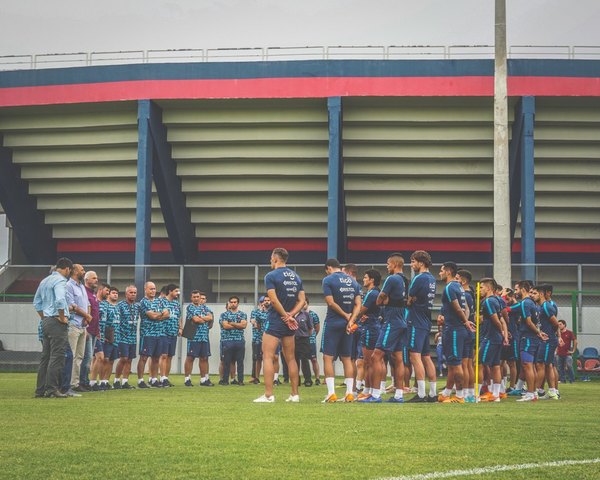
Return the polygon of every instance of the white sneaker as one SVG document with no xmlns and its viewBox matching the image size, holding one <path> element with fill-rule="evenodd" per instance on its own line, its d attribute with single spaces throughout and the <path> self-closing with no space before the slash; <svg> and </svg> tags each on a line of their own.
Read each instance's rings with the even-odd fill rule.
<svg viewBox="0 0 600 480">
<path fill-rule="evenodd" d="M 291 395 L 284 401 L 286 402 L 295 403 L 299 403 L 300 401 L 299 395 Z"/>
<path fill-rule="evenodd" d="M 262 396 L 252 401 L 255 403 L 273 403 L 275 402 L 275 398 L 273 395 L 268 397 L 263 394 Z"/>
</svg>

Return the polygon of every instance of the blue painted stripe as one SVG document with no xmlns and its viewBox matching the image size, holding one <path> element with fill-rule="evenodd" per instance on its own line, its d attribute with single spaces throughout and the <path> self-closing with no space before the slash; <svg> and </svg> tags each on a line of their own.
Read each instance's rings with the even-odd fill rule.
<svg viewBox="0 0 600 480">
<path fill-rule="evenodd" d="M 448 300 L 451 304 L 452 300 L 449 293 L 449 289 L 450 283 L 445 287 L 445 292 Z"/>
<path fill-rule="evenodd" d="M 549 354 L 549 350 L 550 346 L 549 344 L 546 344 L 545 352 L 544 357 L 544 362 L 547 362 Z"/>
<path fill-rule="evenodd" d="M 494 76 L 494 60 L 463 60 L 457 61 L 437 60 L 299 60 L 297 61 L 265 62 L 239 62 L 179 63 L 94 66 L 73 68 L 62 68 L 0 72 L 0 87 L 33 86 L 94 83 L 146 80 L 228 79 L 283 78 L 326 77 L 417 77 Z M 571 71 L 566 66 L 560 70 Z"/>
<path fill-rule="evenodd" d="M 368 346 L 369 345 L 370 333 L 368 329 L 367 329 L 365 333 L 366 335 L 366 346 Z"/>
<path fill-rule="evenodd" d="M 326 331 L 327 326 L 327 322 L 325 322 L 323 327 L 323 331 L 321 339 L 321 351 L 325 350 L 324 349 L 324 343 Z M 268 322 L 267 323 L 268 325 Z"/>
<path fill-rule="evenodd" d="M 518 360 L 519 354 L 518 356 L 517 341 L 515 340 L 513 340 L 513 346 L 515 358 L 517 358 Z"/>
<path fill-rule="evenodd" d="M 411 348 L 414 348 L 415 346 L 415 339 L 416 329 L 413 327 L 411 327 L 411 339 L 410 344 Z"/>
</svg>

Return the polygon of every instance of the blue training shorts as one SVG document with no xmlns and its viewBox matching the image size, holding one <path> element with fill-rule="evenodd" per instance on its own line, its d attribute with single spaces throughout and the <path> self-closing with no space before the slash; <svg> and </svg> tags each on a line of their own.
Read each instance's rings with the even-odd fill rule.
<svg viewBox="0 0 600 480">
<path fill-rule="evenodd" d="M 118 351 L 118 346 L 114 344 L 106 343 L 103 346 L 104 356 L 105 360 L 113 361 L 119 358 Z"/>
<path fill-rule="evenodd" d="M 443 353 L 446 358 L 447 365 L 454 366 L 462 365 L 462 358 L 468 358 L 468 353 L 469 332 L 463 327 L 459 327 L 455 328 L 445 327 L 442 334 L 442 339 Z"/>
<path fill-rule="evenodd" d="M 209 342 L 203 341 L 192 341 L 188 340 L 187 356 L 194 358 L 206 358 L 211 356 L 210 347 Z"/>
<path fill-rule="evenodd" d="M 342 319 L 328 319 L 330 320 L 325 320 L 323 328 L 321 350 L 324 355 L 329 355 L 334 357 L 350 357 L 352 353 L 353 340 L 353 336 L 346 333 L 347 322 Z"/>
<path fill-rule="evenodd" d="M 546 365 L 554 365 L 555 354 L 558 344 L 545 341 L 540 342 L 539 348 L 538 348 L 535 360 L 536 363 L 542 363 Z"/>
<path fill-rule="evenodd" d="M 160 353 L 172 357 L 175 355 L 176 346 L 177 342 L 177 336 L 162 336 L 158 338 L 160 338 L 159 345 Z"/>
<path fill-rule="evenodd" d="M 403 351 L 403 347 L 406 343 L 406 339 L 407 329 L 401 324 L 395 321 L 393 322 L 387 322 L 382 325 L 377 341 L 376 340 L 375 348 L 386 352 L 394 352 Z"/>
<path fill-rule="evenodd" d="M 380 323 L 368 323 L 364 325 L 361 334 L 361 341 L 362 347 L 368 350 L 374 350 L 376 346 L 379 336 L 381 329 Z"/>
<path fill-rule="evenodd" d="M 408 347 L 411 352 L 419 353 L 423 356 L 430 356 L 429 335 L 429 331 L 424 329 L 420 329 L 410 326 L 408 332 Z"/>
<path fill-rule="evenodd" d="M 264 333 L 268 334 L 277 338 L 280 338 L 295 335 L 295 331 L 288 328 L 288 326 L 279 318 L 274 318 L 270 317 L 266 323 Z"/>
<path fill-rule="evenodd" d="M 310 343 L 310 359 L 316 359 L 317 357 L 317 348 L 316 343 Z"/>
<path fill-rule="evenodd" d="M 150 336 L 145 336 L 143 342 L 143 346 L 142 350 L 139 354 L 148 357 L 157 357 L 161 355 L 160 346 L 160 337 Z"/>
<path fill-rule="evenodd" d="M 536 358 L 537 352 L 540 346 L 540 342 L 537 337 L 533 338 L 529 337 L 521 337 L 519 344 L 520 348 L 520 357 L 522 362 L 527 363 L 533 363 Z"/>
<path fill-rule="evenodd" d="M 119 343 L 118 348 L 118 354 L 120 358 L 125 358 L 132 359 L 136 358 L 136 351 L 137 347 L 136 344 L 133 344 Z"/>
<path fill-rule="evenodd" d="M 98 353 L 103 352 L 103 342 L 99 339 L 97 339 L 94 348 L 94 355 Z"/>
<path fill-rule="evenodd" d="M 484 339 L 481 343 L 479 353 L 479 360 L 481 364 L 491 367 L 500 365 L 500 360 L 502 345 L 490 343 L 489 339 Z"/>
</svg>

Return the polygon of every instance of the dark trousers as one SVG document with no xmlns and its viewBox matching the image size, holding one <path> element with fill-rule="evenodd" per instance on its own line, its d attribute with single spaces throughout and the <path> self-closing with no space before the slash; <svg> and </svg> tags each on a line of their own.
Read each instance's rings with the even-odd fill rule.
<svg viewBox="0 0 600 480">
<path fill-rule="evenodd" d="M 311 381 L 311 373 L 309 360 L 311 355 L 311 350 L 310 346 L 309 337 L 301 337 L 295 336 L 295 357 L 298 364 L 302 371 L 303 376 L 305 381 Z"/>
<path fill-rule="evenodd" d="M 42 330 L 43 334 L 42 349 L 42 355 L 38 371 L 36 394 L 41 395 L 54 392 L 58 390 L 61 376 L 65 361 L 65 352 L 68 345 L 68 326 L 59 322 L 57 317 L 44 317 L 42 321 Z"/>
<path fill-rule="evenodd" d="M 236 341 L 232 342 L 223 342 L 223 379 L 225 382 L 229 382 L 231 363 L 235 361 L 237 365 L 238 382 L 243 382 L 244 378 L 244 367 L 245 347 L 245 343 Z"/>
<path fill-rule="evenodd" d="M 284 356 L 283 351 L 282 351 L 280 355 L 282 370 L 284 381 L 286 384 L 289 380 L 289 375 L 288 366 Z"/>
<path fill-rule="evenodd" d="M 66 393 L 71 387 L 71 383 L 73 363 L 74 357 L 69 343 L 67 339 L 67 344 L 65 350 L 65 361 L 64 366 L 61 373 L 60 388 L 61 392 Z"/>
</svg>

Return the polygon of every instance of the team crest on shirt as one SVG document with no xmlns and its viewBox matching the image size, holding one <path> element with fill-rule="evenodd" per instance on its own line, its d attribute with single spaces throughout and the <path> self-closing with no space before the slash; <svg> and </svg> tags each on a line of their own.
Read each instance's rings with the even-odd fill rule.
<svg viewBox="0 0 600 480">
<path fill-rule="evenodd" d="M 342 283 L 349 286 L 350 285 L 351 285 L 353 281 L 352 278 L 348 277 L 340 277 L 339 280 Z"/>
<path fill-rule="evenodd" d="M 292 280 L 294 280 L 296 276 L 296 274 L 292 271 L 284 271 L 283 274 L 283 276 L 287 277 Z"/>
</svg>

